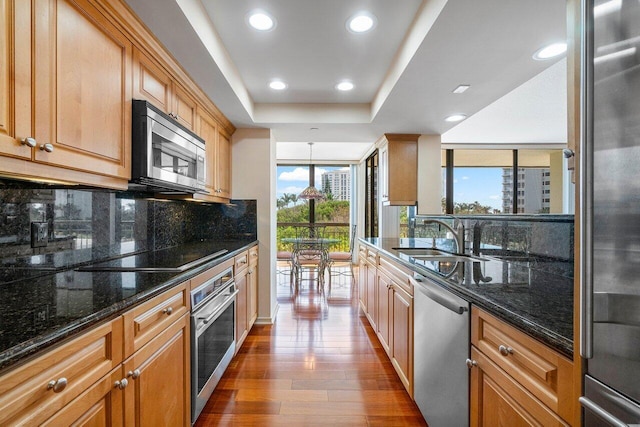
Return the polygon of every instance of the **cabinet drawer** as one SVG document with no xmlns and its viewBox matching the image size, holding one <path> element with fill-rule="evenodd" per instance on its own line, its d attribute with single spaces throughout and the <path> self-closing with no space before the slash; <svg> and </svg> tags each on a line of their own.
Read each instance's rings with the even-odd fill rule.
<svg viewBox="0 0 640 427">
<path fill-rule="evenodd" d="M 152 299 L 136 307 L 123 315 L 124 321 L 124 358 L 128 357 L 165 329 L 189 310 L 189 282 L 187 281 Z"/>
<path fill-rule="evenodd" d="M 381 270 L 391 278 L 393 279 L 395 284 L 399 286 L 410 295 L 413 295 L 413 287 L 410 282 L 411 278 L 412 277 L 410 273 L 395 263 L 381 256 L 379 259 L 379 269 Z"/>
<path fill-rule="evenodd" d="M 377 268 L 378 262 L 379 262 L 379 258 L 378 253 L 368 248 L 367 253 L 367 261 L 372 265 Z"/>
<path fill-rule="evenodd" d="M 544 405 L 523 387 L 501 369 L 488 357 L 472 346 L 471 351 L 471 357 L 478 365 L 471 370 L 471 378 L 470 423 L 471 427 L 517 426 L 524 425 L 557 426 L 569 426 L 560 417 Z"/>
<path fill-rule="evenodd" d="M 553 350 L 522 332 L 491 315 L 473 306 L 472 311 L 472 343 L 491 360 L 547 406 L 566 420 L 571 420 L 573 407 L 572 397 L 573 379 L 573 365 L 571 361 Z"/>
<path fill-rule="evenodd" d="M 234 257 L 235 267 L 234 274 L 236 275 L 241 271 L 245 269 L 248 265 L 249 260 L 248 251 L 246 251 Z"/>
<path fill-rule="evenodd" d="M 235 259 L 231 258 L 214 267 L 213 267 L 194 277 L 190 281 L 190 289 L 194 289 L 201 285 L 210 279 L 229 268 L 234 266 L 234 260 Z"/>
<path fill-rule="evenodd" d="M 88 332 L 28 363 L 2 376 L 0 384 L 0 425 L 38 425 L 61 409 L 94 383 L 114 369 L 123 359 L 122 350 L 123 328 L 122 319 L 118 318 Z"/>
</svg>

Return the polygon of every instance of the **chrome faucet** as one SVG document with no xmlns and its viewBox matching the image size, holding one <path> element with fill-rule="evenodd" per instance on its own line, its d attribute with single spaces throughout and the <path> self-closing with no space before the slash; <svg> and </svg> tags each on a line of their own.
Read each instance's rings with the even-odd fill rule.
<svg viewBox="0 0 640 427">
<path fill-rule="evenodd" d="M 458 221 L 458 223 L 455 229 L 445 222 L 437 219 L 426 219 L 423 221 L 423 225 L 436 224 L 443 226 L 449 230 L 453 235 L 457 246 L 456 253 L 464 254 L 464 227 L 462 221 Z"/>
</svg>

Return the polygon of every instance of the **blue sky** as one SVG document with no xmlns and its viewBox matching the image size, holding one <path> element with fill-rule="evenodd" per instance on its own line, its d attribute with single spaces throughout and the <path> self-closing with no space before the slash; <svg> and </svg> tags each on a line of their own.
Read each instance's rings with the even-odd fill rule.
<svg viewBox="0 0 640 427">
<path fill-rule="evenodd" d="M 300 166 L 278 166 L 277 173 L 277 198 L 281 197 L 285 193 L 292 193 L 297 195 L 309 185 L 309 167 L 305 165 Z M 317 165 L 315 168 L 315 185 L 317 189 L 321 184 L 321 176 L 323 172 L 345 168 L 341 166 L 336 167 L 332 166 L 321 166 Z"/>
<path fill-rule="evenodd" d="M 455 168 L 454 173 L 454 202 L 472 203 L 477 201 L 482 205 L 489 206 L 502 210 L 502 168 Z M 277 198 L 281 197 L 285 193 L 299 194 L 302 190 L 308 186 L 308 166 L 278 166 L 277 187 Z M 338 169 L 342 167 L 316 166 L 316 188 L 321 184 L 320 176 L 324 171 Z"/>
<path fill-rule="evenodd" d="M 477 201 L 484 206 L 492 206 L 493 208 L 502 210 L 502 168 L 454 168 L 454 202 L 472 203 Z"/>
</svg>

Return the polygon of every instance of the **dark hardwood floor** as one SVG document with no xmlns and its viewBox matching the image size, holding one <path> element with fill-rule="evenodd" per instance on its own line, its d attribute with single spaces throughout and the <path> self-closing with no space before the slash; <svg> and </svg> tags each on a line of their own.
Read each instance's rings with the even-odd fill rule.
<svg viewBox="0 0 640 427">
<path fill-rule="evenodd" d="M 331 294 L 324 296 L 306 282 L 296 298 L 291 295 L 287 276 L 278 274 L 278 300 L 280 307 L 274 326 L 254 326 L 241 349 L 231 363 L 199 418 L 195 426 L 427 426 L 420 412 L 403 387 L 366 318 L 360 317 L 355 292 L 357 286 L 351 286 L 349 278 L 334 279 Z"/>
</svg>

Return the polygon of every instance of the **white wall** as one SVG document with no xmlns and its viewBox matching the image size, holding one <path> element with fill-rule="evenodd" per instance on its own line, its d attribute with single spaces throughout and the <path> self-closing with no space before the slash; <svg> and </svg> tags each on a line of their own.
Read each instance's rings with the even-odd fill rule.
<svg viewBox="0 0 640 427">
<path fill-rule="evenodd" d="M 276 142 L 269 129 L 239 129 L 232 135 L 232 198 L 237 199 L 257 199 L 257 235 L 259 242 L 259 267 L 258 316 L 256 323 L 267 324 L 273 323 L 277 310 L 276 285 L 276 174 Z"/>
</svg>

